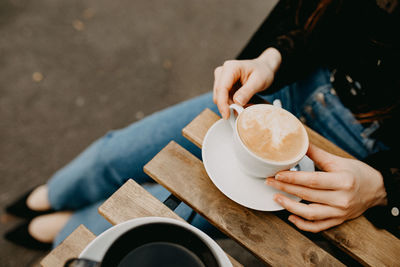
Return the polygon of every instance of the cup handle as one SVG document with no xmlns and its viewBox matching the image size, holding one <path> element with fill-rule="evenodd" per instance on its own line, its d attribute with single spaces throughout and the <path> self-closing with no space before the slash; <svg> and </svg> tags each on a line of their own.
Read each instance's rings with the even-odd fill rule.
<svg viewBox="0 0 400 267">
<path fill-rule="evenodd" d="M 282 103 L 279 99 L 275 99 L 273 102 L 273 106 L 275 106 L 281 108 L 282 108 Z"/>
<path fill-rule="evenodd" d="M 235 128 L 235 124 L 237 117 L 234 112 L 235 110 L 238 114 L 239 115 L 244 109 L 244 108 L 236 104 L 231 104 L 229 107 L 230 111 L 230 115 L 229 120 L 228 118 L 230 124 L 233 130 Z"/>
</svg>

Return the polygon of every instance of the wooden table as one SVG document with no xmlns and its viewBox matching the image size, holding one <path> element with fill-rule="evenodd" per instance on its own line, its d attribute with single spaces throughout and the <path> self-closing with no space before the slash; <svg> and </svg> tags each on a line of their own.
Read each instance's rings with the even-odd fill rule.
<svg viewBox="0 0 400 267">
<path fill-rule="evenodd" d="M 278 217 L 277 213 L 256 211 L 244 207 L 232 201 L 220 192 L 210 180 L 201 161 L 174 141 L 173 140 L 144 167 L 146 173 L 231 238 L 235 240 L 268 265 L 277 266 L 344 266 L 341 262 L 313 242 L 286 221 Z M 374 227 L 366 218 L 362 216 L 334 228 L 324 231 L 321 236 L 342 250 L 364 266 L 399 266 L 400 241 L 388 232 Z M 99 208 L 99 212 L 114 225 L 133 218 L 148 216 L 161 216 L 182 219 L 133 181 L 129 180 Z M 62 243 L 41 261 L 43 266 L 62 266 L 66 259 L 78 256 L 82 250 L 95 236 L 83 226 L 80 226 Z M 183 130 L 183 135 L 200 148 L 207 130 L 220 118 L 214 113 L 206 109 L 188 125 Z M 334 154 L 346 157 L 351 156 L 307 127 L 310 142 Z M 242 266 L 237 261 L 230 257 L 234 266 Z"/>
</svg>

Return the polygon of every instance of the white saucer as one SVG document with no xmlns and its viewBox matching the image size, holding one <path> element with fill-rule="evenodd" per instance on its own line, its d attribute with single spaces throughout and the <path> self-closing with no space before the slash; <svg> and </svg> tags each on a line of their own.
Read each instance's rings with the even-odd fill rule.
<svg viewBox="0 0 400 267">
<path fill-rule="evenodd" d="M 169 218 L 161 217 L 143 217 L 134 219 L 121 223 L 110 228 L 98 236 L 93 240 L 89 243 L 79 256 L 81 258 L 92 260 L 100 263 L 108 249 L 115 240 L 125 232 L 138 226 L 150 223 L 167 223 L 174 224 L 180 226 L 189 230 L 201 238 L 210 248 L 213 252 L 216 257 L 218 263 L 222 266 L 232 267 L 232 265 L 225 253 L 213 239 L 200 230 L 193 226 L 185 222 L 178 221 L 178 220 Z"/>
<path fill-rule="evenodd" d="M 212 181 L 220 191 L 232 200 L 243 206 L 253 209 L 263 211 L 275 211 L 284 209 L 280 205 L 273 200 L 273 195 L 279 192 L 299 202 L 300 198 L 275 189 L 265 184 L 265 179 L 262 179 L 249 176 L 242 172 L 237 164 L 237 160 L 234 154 L 232 144 L 233 140 L 232 133 L 232 128 L 227 120 L 219 119 L 208 131 L 204 139 L 202 147 L 202 158 L 207 173 Z M 300 162 L 298 168 L 303 171 L 313 171 L 315 170 L 313 161 L 306 156 Z"/>
</svg>

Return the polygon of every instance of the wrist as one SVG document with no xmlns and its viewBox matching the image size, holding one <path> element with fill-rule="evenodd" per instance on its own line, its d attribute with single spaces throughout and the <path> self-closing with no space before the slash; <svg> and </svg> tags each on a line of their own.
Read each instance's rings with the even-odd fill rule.
<svg viewBox="0 0 400 267">
<path fill-rule="evenodd" d="M 382 174 L 378 171 L 376 171 L 377 173 L 377 181 L 379 182 L 377 191 L 376 192 L 376 199 L 373 205 L 371 206 L 386 206 L 387 204 L 387 193 L 384 185 L 383 178 Z"/>
<path fill-rule="evenodd" d="M 257 58 L 269 67 L 274 73 L 275 74 L 278 70 L 281 64 L 282 58 L 281 54 L 276 48 L 272 47 L 268 48 Z"/>
</svg>

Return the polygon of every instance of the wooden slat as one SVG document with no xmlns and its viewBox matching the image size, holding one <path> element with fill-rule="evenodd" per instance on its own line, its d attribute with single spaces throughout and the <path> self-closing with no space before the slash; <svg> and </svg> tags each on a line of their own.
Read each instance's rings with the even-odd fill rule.
<svg viewBox="0 0 400 267">
<path fill-rule="evenodd" d="M 347 158 L 355 158 L 352 156 L 348 153 L 319 134 L 310 128 L 308 126 L 304 125 L 308 134 L 310 142 L 311 143 L 335 155 Z"/>
<path fill-rule="evenodd" d="M 171 142 L 144 167 L 146 173 L 190 206 L 214 225 L 248 249 L 267 264 L 275 265 L 302 266 L 315 265 L 342 266 L 342 264 L 290 226 L 271 213 L 254 211 L 243 207 L 227 198 L 216 188 L 207 175 L 202 162 L 175 142 Z"/>
<path fill-rule="evenodd" d="M 385 230 L 375 228 L 363 215 L 358 218 L 347 222 L 334 228 L 324 231 L 323 235 L 339 247 L 359 261 L 364 265 L 377 266 L 388 266 L 393 265 L 393 261 L 398 258 L 398 254 L 400 250 L 400 240 L 395 237 Z M 207 111 L 202 113 L 191 122 L 185 129 L 184 135 L 190 138 L 190 140 L 195 139 L 201 148 L 202 142 L 207 131 L 193 131 L 190 129 L 197 129 L 202 128 L 195 124 L 207 122 L 203 125 L 209 125 L 216 121 L 216 114 L 211 111 Z M 320 147 L 325 150 L 342 157 L 353 158 L 352 156 L 311 129 L 306 127 L 309 136 L 310 142 Z"/>
<path fill-rule="evenodd" d="M 339 246 L 343 250 L 359 261 L 365 266 L 400 266 L 400 240 L 386 231 L 384 230 L 378 229 L 363 216 L 362 216 L 354 220 L 349 221 L 337 227 L 324 231 L 323 235 L 328 239 Z"/>
<path fill-rule="evenodd" d="M 166 217 L 185 221 L 148 192 L 141 186 L 131 179 L 130 179 L 122 186 L 98 208 L 98 212 L 107 220 L 114 225 L 121 223 L 134 218 L 157 216 L 162 217 Z"/>
<path fill-rule="evenodd" d="M 72 258 L 77 258 L 83 250 L 96 236 L 89 230 L 85 226 L 81 225 L 73 231 L 61 244 L 54 249 L 40 262 L 43 267 L 63 267 L 66 261 Z"/>
<path fill-rule="evenodd" d="M 99 213 L 111 223 L 114 225 L 132 219 L 136 218 L 153 216 L 164 217 L 176 219 L 183 222 L 187 222 L 167 207 L 133 180 L 129 180 L 99 207 Z M 238 267 L 243 266 L 238 262 L 234 258 L 227 254 L 234 267 Z"/>
<path fill-rule="evenodd" d="M 185 137 L 192 142 L 197 146 L 201 148 L 203 140 L 204 137 L 208 130 L 214 123 L 220 119 L 220 117 L 215 113 L 209 109 L 206 109 L 189 124 L 184 128 L 183 127 L 182 133 L 184 137 Z M 198 134 L 192 134 L 196 132 Z"/>
</svg>

